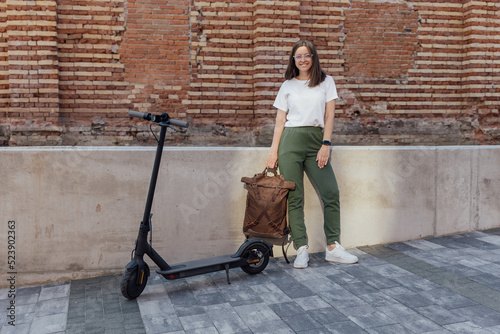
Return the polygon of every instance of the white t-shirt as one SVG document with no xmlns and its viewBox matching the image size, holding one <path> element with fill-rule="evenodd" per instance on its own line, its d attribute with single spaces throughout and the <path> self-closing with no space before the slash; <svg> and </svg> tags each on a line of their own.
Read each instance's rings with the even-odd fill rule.
<svg viewBox="0 0 500 334">
<path fill-rule="evenodd" d="M 284 127 L 291 127 L 314 126 L 324 128 L 325 103 L 338 98 L 335 82 L 331 76 L 327 75 L 324 81 L 315 87 L 308 87 L 309 81 L 302 81 L 295 78 L 285 81 L 281 86 L 273 105 L 276 108 L 287 112 L 287 120 Z"/>
</svg>

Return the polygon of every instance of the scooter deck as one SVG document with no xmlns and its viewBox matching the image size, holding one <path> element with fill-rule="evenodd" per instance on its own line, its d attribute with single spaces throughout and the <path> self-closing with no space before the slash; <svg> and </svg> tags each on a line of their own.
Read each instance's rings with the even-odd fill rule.
<svg viewBox="0 0 500 334">
<path fill-rule="evenodd" d="M 239 256 L 231 255 L 223 255 L 219 256 L 180 263 L 173 265 L 170 269 L 164 270 L 159 269 L 156 272 L 167 279 L 175 279 L 197 275 L 207 273 L 228 269 L 240 267 L 248 262 Z"/>
</svg>

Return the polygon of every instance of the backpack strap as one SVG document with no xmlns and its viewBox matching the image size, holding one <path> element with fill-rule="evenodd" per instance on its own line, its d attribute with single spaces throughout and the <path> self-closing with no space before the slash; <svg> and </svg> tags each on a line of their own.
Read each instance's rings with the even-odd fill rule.
<svg viewBox="0 0 500 334">
<path fill-rule="evenodd" d="M 285 246 L 286 241 L 288 241 L 288 235 L 289 231 L 284 237 L 283 239 L 282 246 L 282 252 L 283 254 L 287 264 L 290 264 L 290 262 L 287 257 Z"/>
</svg>

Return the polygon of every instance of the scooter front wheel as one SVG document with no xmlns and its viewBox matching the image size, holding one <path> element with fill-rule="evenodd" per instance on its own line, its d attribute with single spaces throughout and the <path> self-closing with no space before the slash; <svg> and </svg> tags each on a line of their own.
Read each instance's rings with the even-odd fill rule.
<svg viewBox="0 0 500 334">
<path fill-rule="evenodd" d="M 128 299 L 131 300 L 136 298 L 142 293 L 146 286 L 149 274 L 149 269 L 148 265 L 144 262 L 144 270 L 138 280 L 139 270 L 139 266 L 125 270 L 124 274 L 121 280 L 121 291 L 123 296 Z"/>
<path fill-rule="evenodd" d="M 256 243 L 248 246 L 243 252 L 243 257 L 247 259 L 247 263 L 240 268 L 245 272 L 252 275 L 259 273 L 265 269 L 269 261 L 269 248 L 264 244 L 260 243 Z"/>
</svg>

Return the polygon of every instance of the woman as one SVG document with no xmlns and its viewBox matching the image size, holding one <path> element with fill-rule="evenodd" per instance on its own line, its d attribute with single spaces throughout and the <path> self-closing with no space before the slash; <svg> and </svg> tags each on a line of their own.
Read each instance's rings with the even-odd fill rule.
<svg viewBox="0 0 500 334">
<path fill-rule="evenodd" d="M 266 168 L 274 168 L 278 166 L 285 179 L 295 182 L 297 188 L 289 193 L 288 202 L 289 221 L 292 239 L 297 249 L 297 256 L 294 262 L 294 268 L 307 268 L 309 259 L 306 229 L 304 222 L 303 201 L 303 180 L 304 170 L 310 176 L 319 192 L 324 208 L 324 228 L 327 241 L 325 261 L 343 263 L 356 263 L 359 258 L 347 252 L 338 242 L 340 235 L 340 215 L 339 192 L 334 173 L 329 161 L 330 155 L 330 140 L 333 132 L 335 101 L 338 97 L 334 80 L 321 69 L 317 52 L 312 42 L 300 39 L 293 47 L 285 75 L 286 81 L 282 84 L 273 106 L 278 108 L 272 145 L 266 161 Z"/>
</svg>

